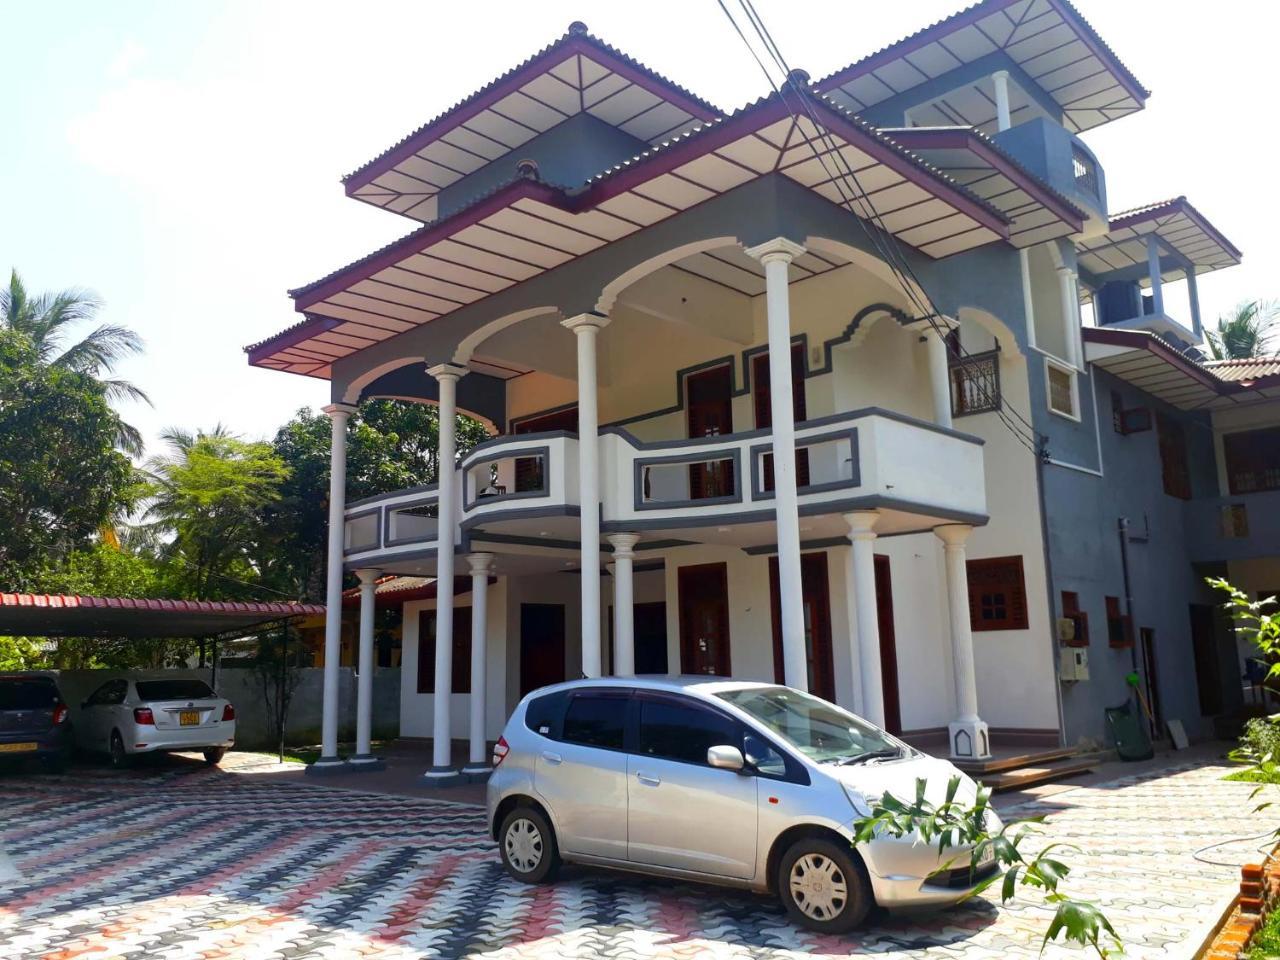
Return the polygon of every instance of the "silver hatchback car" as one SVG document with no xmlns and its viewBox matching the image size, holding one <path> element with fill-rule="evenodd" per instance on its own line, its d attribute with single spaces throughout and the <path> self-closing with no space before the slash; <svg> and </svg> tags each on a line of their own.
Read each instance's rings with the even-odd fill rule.
<svg viewBox="0 0 1280 960">
<path fill-rule="evenodd" d="M 778 895 L 794 921 L 827 934 L 848 931 L 862 921 L 874 903 L 886 908 L 951 905 L 998 868 L 993 859 L 971 865 L 966 850 L 951 850 L 941 858 L 935 846 L 883 835 L 855 847 L 852 826 L 886 790 L 906 799 L 914 797 L 918 778 L 927 780 L 929 799 L 941 800 L 950 778 L 961 775 L 960 799 L 973 797 L 977 786 L 948 762 L 928 757 L 840 707 L 789 687 L 716 678 L 666 676 L 583 680 L 546 687 L 526 696 L 515 710 L 495 748 L 487 795 L 489 825 L 509 874 L 531 884 L 552 880 L 562 860 L 729 885 Z M 990 812 L 990 829 L 1001 828 Z"/>
</svg>

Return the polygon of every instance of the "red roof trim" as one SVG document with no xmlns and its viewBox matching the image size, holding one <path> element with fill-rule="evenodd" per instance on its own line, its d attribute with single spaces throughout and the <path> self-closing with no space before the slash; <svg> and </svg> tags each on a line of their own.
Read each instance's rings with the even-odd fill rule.
<svg viewBox="0 0 1280 960">
<path fill-rule="evenodd" d="M 1109 218 L 1109 232 L 1124 228 L 1180 212 L 1188 216 L 1212 239 L 1237 260 L 1243 259 L 1242 253 L 1188 201 L 1185 195 L 1179 197 L 1118 213 Z"/>
<path fill-rule="evenodd" d="M 1273 379 L 1280 385 L 1280 374 L 1257 378 L 1247 386 L 1237 382 L 1224 380 L 1213 374 L 1212 370 L 1197 363 L 1176 350 L 1159 337 L 1145 332 L 1109 329 L 1104 327 L 1087 327 L 1083 329 L 1084 341 L 1117 346 L 1126 346 L 1135 349 L 1144 349 L 1155 354 L 1204 386 L 1224 396 L 1245 392 L 1273 385 L 1269 382 Z"/>
<path fill-rule="evenodd" d="M 72 595 L 52 595 L 17 593 L 0 593 L 0 607 L 35 607 L 61 609 L 103 608 L 148 611 L 170 611 L 188 613 L 239 615 L 256 614 L 280 616 L 314 615 L 326 611 L 323 605 L 292 602 L 257 602 L 178 600 L 159 598 L 112 598 Z"/>
</svg>

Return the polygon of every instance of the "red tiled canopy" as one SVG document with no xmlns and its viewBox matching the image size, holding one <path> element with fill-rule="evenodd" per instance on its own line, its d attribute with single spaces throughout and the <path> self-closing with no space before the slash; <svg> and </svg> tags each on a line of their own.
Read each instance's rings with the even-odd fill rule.
<svg viewBox="0 0 1280 960">
<path fill-rule="evenodd" d="M 134 638 L 165 638 L 210 636 L 248 629 L 261 624 L 297 617 L 324 614 L 324 605 L 287 602 L 208 601 L 139 598 L 116 598 L 18 593 L 0 593 L 0 635 L 129 637 Z"/>
</svg>

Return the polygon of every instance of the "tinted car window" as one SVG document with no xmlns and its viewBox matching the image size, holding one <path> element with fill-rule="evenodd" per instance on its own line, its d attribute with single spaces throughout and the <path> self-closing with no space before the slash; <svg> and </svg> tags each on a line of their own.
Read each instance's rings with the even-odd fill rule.
<svg viewBox="0 0 1280 960">
<path fill-rule="evenodd" d="M 752 765 L 758 773 L 770 777 L 784 777 L 787 773 L 787 766 L 785 757 L 772 745 L 762 737 L 749 732 L 744 738 L 743 750 L 746 761 Z"/>
<path fill-rule="evenodd" d="M 135 684 L 140 700 L 147 701 L 210 698 L 216 695 L 203 680 L 178 678 L 175 679 L 136 681 Z"/>
<path fill-rule="evenodd" d="M 562 739 L 567 742 L 618 750 L 623 749 L 626 712 L 629 703 L 628 698 L 585 695 L 572 697 L 564 718 Z"/>
<path fill-rule="evenodd" d="M 53 682 L 47 679 L 25 678 L 0 678 L 0 710 L 28 710 L 49 708 L 57 704 L 60 698 Z"/>
<path fill-rule="evenodd" d="M 127 691 L 127 682 L 123 680 L 113 680 L 105 683 L 101 686 L 86 700 L 89 705 L 109 705 L 122 703 Z"/>
<path fill-rule="evenodd" d="M 530 700 L 525 712 L 525 725 L 532 731 L 557 740 L 560 736 L 560 730 L 567 694 L 560 692 L 539 696 Z"/>
<path fill-rule="evenodd" d="M 741 742 L 740 728 L 733 720 L 701 707 L 660 700 L 645 700 L 641 702 L 638 753 L 645 756 L 706 765 L 708 748 L 719 745 L 739 746 Z"/>
</svg>

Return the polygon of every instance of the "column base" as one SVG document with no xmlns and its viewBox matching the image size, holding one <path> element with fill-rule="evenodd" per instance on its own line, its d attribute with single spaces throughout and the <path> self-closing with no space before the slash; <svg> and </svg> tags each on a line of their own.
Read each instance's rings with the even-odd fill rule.
<svg viewBox="0 0 1280 960">
<path fill-rule="evenodd" d="M 334 756 L 330 757 L 321 757 L 305 767 L 304 774 L 308 776 L 321 776 L 344 773 L 348 770 L 347 763 L 341 757 Z"/>
<path fill-rule="evenodd" d="M 987 759 L 991 757 L 988 725 L 980 720 L 958 720 L 949 724 L 948 728 L 951 759 L 961 759 L 968 760 Z"/>
<path fill-rule="evenodd" d="M 348 759 L 347 763 L 350 772 L 370 772 L 384 770 L 388 767 L 385 760 L 375 755 L 371 754 L 358 754 Z"/>
<path fill-rule="evenodd" d="M 466 777 L 468 782 L 473 783 L 481 783 L 486 782 L 493 771 L 492 765 L 488 763 L 482 763 L 478 764 L 469 764 L 460 771 L 462 775 Z"/>
<path fill-rule="evenodd" d="M 457 786 L 468 782 L 466 777 L 460 769 L 449 767 L 431 767 L 419 778 L 419 782 L 422 786 L 433 788 Z"/>
</svg>

